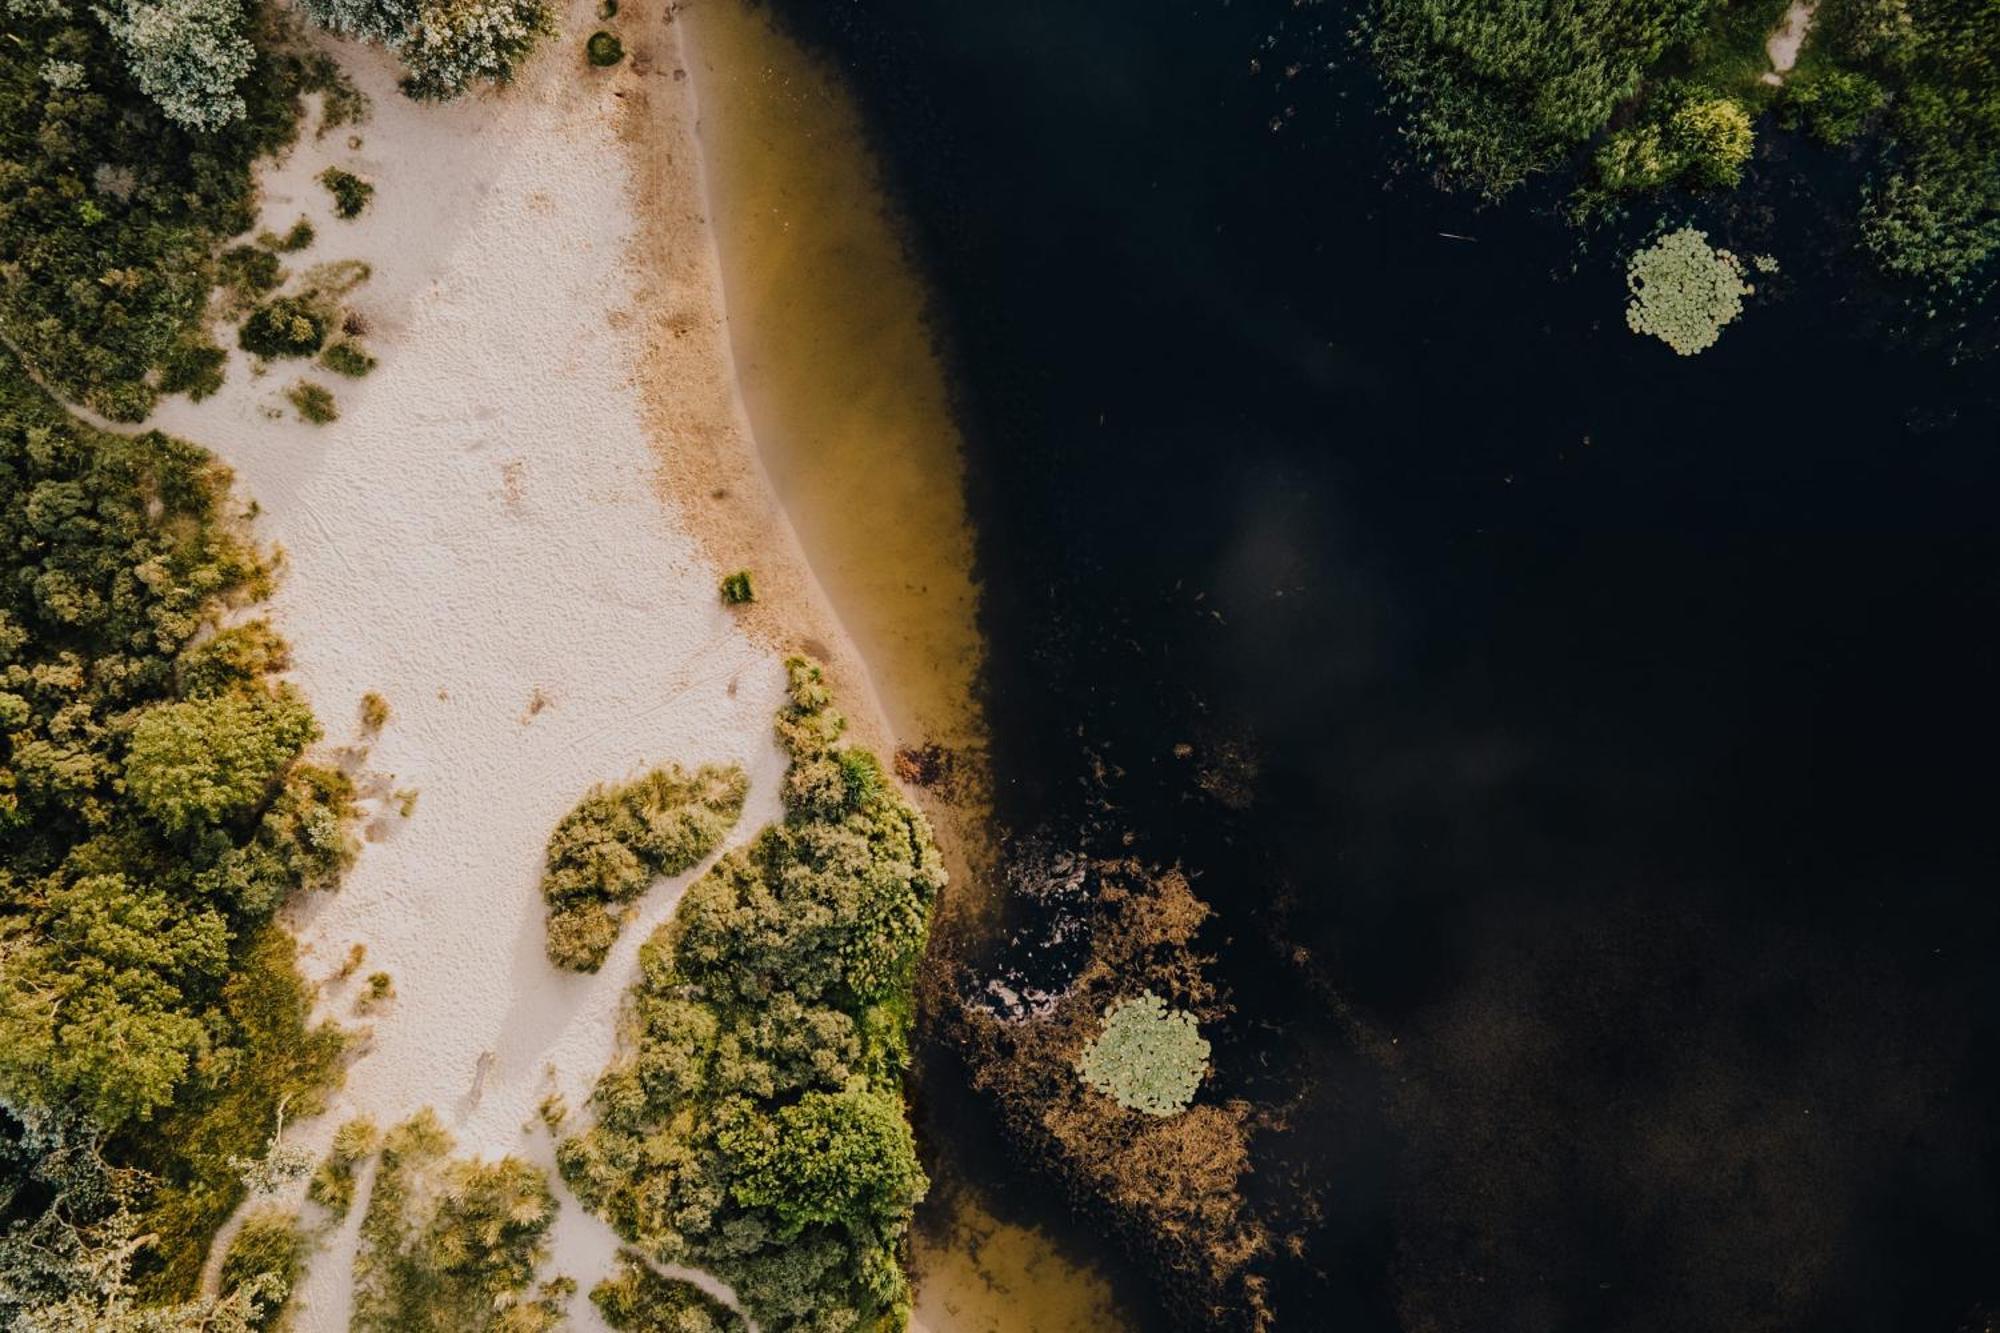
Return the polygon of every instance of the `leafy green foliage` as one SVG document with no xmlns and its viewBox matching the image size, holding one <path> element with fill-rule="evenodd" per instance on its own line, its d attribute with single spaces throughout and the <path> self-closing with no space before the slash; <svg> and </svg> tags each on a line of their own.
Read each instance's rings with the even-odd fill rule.
<svg viewBox="0 0 2000 1333">
<path fill-rule="evenodd" d="M 328 424 L 338 419 L 337 404 L 331 391 L 317 382 L 301 379 L 286 391 L 286 397 L 302 420 L 318 425 Z"/>
<path fill-rule="evenodd" d="M 261 1330 L 277 1329 L 283 1326 L 285 1303 L 303 1271 L 308 1242 L 299 1229 L 296 1213 L 267 1205 L 246 1214 L 228 1248 L 220 1268 L 219 1288 L 225 1295 L 244 1289 L 261 1278 L 276 1278 L 276 1284 L 266 1283 L 272 1294 L 253 1321 L 253 1326 Z"/>
<path fill-rule="evenodd" d="M 220 242 L 254 224 L 250 170 L 255 158 L 288 144 L 296 129 L 299 91 L 325 84 L 331 72 L 289 52 L 272 11 L 261 13 L 250 31 L 256 62 L 238 86 L 244 113 L 219 128 L 196 131 L 169 118 L 125 69 L 125 48 L 84 7 L 11 5 L 0 16 L 0 38 L 10 55 L 0 63 L 0 329 L 38 377 L 61 395 L 117 420 L 141 420 L 159 391 L 149 377 L 183 346 L 205 344 L 199 328 Z M 77 72 L 73 78 L 51 84 L 40 73 L 50 60 Z"/>
<path fill-rule="evenodd" d="M 911 990 L 932 903 L 945 878 L 927 824 L 881 776 L 879 765 L 838 744 L 844 721 L 832 708 L 818 668 L 796 659 L 778 731 L 793 760 L 783 790 L 787 817 L 720 861 L 687 892 L 675 915 L 643 947 L 631 1031 L 592 1095 L 596 1126 L 559 1144 L 558 1163 L 581 1201 L 608 1219 L 625 1239 L 659 1261 L 695 1264 L 729 1282 L 761 1328 L 828 1330 L 900 1326 L 909 1296 L 895 1253 L 925 1184 L 901 1116 L 899 1079 L 908 1062 Z"/>
<path fill-rule="evenodd" d="M 362 213 L 373 196 L 374 186 L 363 178 L 337 167 L 328 166 L 316 179 L 328 190 L 334 201 L 334 212 L 340 219 L 353 219 Z"/>
<path fill-rule="evenodd" d="M 354 1333 L 539 1333 L 559 1327 L 573 1283 L 559 1279 L 534 1290 L 535 1267 L 545 1258 L 557 1205 L 541 1170 L 513 1156 L 492 1162 L 450 1157 L 454 1142 L 427 1108 L 383 1137 L 381 1161 L 361 1228 L 361 1247 L 355 1259 Z"/>
<path fill-rule="evenodd" d="M 754 601 L 754 590 L 749 570 L 739 570 L 723 577 L 720 584 L 720 595 L 724 604 L 732 606 L 743 605 Z"/>
<path fill-rule="evenodd" d="M 586 43 L 586 54 L 588 62 L 593 66 L 602 68 L 616 65 L 624 58 L 624 51 L 621 40 L 615 35 L 603 29 L 591 34 Z"/>
<path fill-rule="evenodd" d="M 381 1136 L 373 1121 L 365 1117 L 358 1117 L 344 1123 L 336 1132 L 327 1156 L 315 1171 L 308 1184 L 308 1197 L 338 1218 L 344 1218 L 352 1205 L 355 1188 L 355 1168 L 361 1161 L 375 1153 L 380 1146 Z"/>
<path fill-rule="evenodd" d="M 1658 336 L 1681 355 L 1694 355 L 1715 344 L 1722 329 L 1742 312 L 1742 298 L 1751 291 L 1741 265 L 1730 251 L 1711 249 L 1703 232 L 1685 227 L 1667 234 L 1629 259 L 1627 322 L 1633 332 Z"/>
<path fill-rule="evenodd" d="M 1552 168 L 1601 129 L 1618 106 L 1635 96 L 1646 73 L 1669 49 L 1694 37 L 1710 9 L 1709 0 L 1589 0 L 1556 6 L 1525 0 L 1381 0 L 1367 36 L 1414 149 L 1443 181 L 1498 198 L 1536 172 Z"/>
<path fill-rule="evenodd" d="M 1084 1081 L 1128 1109 L 1156 1116 L 1170 1116 L 1188 1109 L 1206 1070 L 1210 1044 L 1200 1036 L 1196 1016 L 1184 1010 L 1170 1010 L 1163 999 L 1149 991 L 1120 1002 L 1106 1011 L 1104 1028 L 1079 1057 L 1075 1068 Z"/>
<path fill-rule="evenodd" d="M 263 595 L 269 576 L 256 553 L 233 534 L 225 472 L 194 446 L 154 433 L 129 438 L 97 432 L 70 419 L 2 352 L 0 359 L 0 591 L 0 1097 L 16 1115 L 75 1114 L 96 1122 L 83 1132 L 123 1174 L 143 1169 L 150 1183 L 131 1205 L 154 1241 L 119 1261 L 152 1295 L 189 1291 L 208 1238 L 244 1195 L 232 1161 L 259 1153 L 282 1106 L 307 1114 L 336 1071 L 342 1041 L 330 1028 L 312 1028 L 291 940 L 268 919 L 289 892 L 334 881 L 351 857 L 352 788 L 340 773 L 299 762 L 299 750 L 317 730 L 302 701 L 266 680 L 284 662 L 283 642 L 260 621 L 217 630 L 222 611 Z M 13 1222 L 32 1231 L 51 1216 L 46 1210 Z"/>
<path fill-rule="evenodd" d="M 506 83 L 542 38 L 554 33 L 554 16 L 546 0 L 303 0 L 303 9 L 318 22 L 334 31 L 382 43 L 399 54 L 407 70 L 402 89 L 413 98 L 438 100 L 456 97 L 480 81 Z"/>
<path fill-rule="evenodd" d="M 1792 129 L 1804 129 L 1823 142 L 1835 146 L 1851 142 L 1887 103 L 1887 94 L 1881 86 L 1864 73 L 1828 67 L 1796 75 L 1787 82 L 1779 106 L 1782 123 Z"/>
<path fill-rule="evenodd" d="M 594 1286 L 589 1297 L 609 1326 L 620 1333 L 741 1333 L 747 1326 L 739 1314 L 690 1283 L 661 1276 L 641 1262 L 628 1255 L 620 1257 L 617 1273 Z"/>
<path fill-rule="evenodd" d="M 267 358 L 302 357 L 316 353 L 326 340 L 335 315 L 325 302 L 306 295 L 277 297 L 255 308 L 239 330 L 239 344 L 254 355 Z"/>
<path fill-rule="evenodd" d="M 125 49 L 132 78 L 170 120 L 194 130 L 211 131 L 243 118 L 248 107 L 238 87 L 256 63 L 256 50 L 245 34 L 246 16 L 240 0 L 126 0 L 117 8 L 100 12 L 108 29 Z"/>
<path fill-rule="evenodd" d="M 365 377 L 377 364 L 376 359 L 359 343 L 350 339 L 344 339 L 326 346 L 319 358 L 319 364 L 335 373 L 351 378 Z"/>
<path fill-rule="evenodd" d="M 266 690 L 246 690 L 165 704 L 146 711 L 133 729 L 125 767 L 126 788 L 141 808 L 172 834 L 197 833 L 229 823 L 269 803 L 281 776 L 320 733 L 310 709 L 294 688 L 281 686 Z"/>
<path fill-rule="evenodd" d="M 547 950 L 552 963 L 571 970 L 594 972 L 603 962 L 634 902 L 656 878 L 689 870 L 718 845 L 740 815 L 749 784 L 740 767 L 705 765 L 691 774 L 671 764 L 620 786 L 595 788 L 559 822 L 549 841 L 542 891 L 549 908 Z"/>
</svg>

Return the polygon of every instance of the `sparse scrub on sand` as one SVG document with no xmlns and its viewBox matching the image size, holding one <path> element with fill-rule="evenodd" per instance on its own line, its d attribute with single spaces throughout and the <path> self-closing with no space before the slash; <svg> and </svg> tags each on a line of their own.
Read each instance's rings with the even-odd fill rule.
<svg viewBox="0 0 2000 1333">
<path fill-rule="evenodd" d="M 723 604 L 731 606 L 745 605 L 754 601 L 754 589 L 749 571 L 740 570 L 724 576 L 720 584 L 720 593 Z"/>
<path fill-rule="evenodd" d="M 697 1266 L 729 1283 L 759 1326 L 774 1333 L 811 1329 L 902 1327 L 910 1291 L 897 1259 L 913 1207 L 927 1187 L 902 1110 L 900 1079 L 908 1064 L 914 973 L 944 873 L 926 821 L 886 782 L 850 784 L 846 771 L 880 768 L 871 761 L 843 764 L 842 727 L 816 665 L 792 661 L 790 697 L 777 729 L 793 760 L 784 788 L 786 816 L 728 855 L 690 888 L 674 915 L 643 947 L 629 1030 L 592 1094 L 595 1126 L 558 1144 L 558 1164 L 580 1200 L 655 1261 Z M 593 1296 L 615 1326 L 648 1329 L 662 1325 L 618 1322 L 617 1311 L 651 1304 L 651 1283 L 629 1269 Z M 661 1290 L 659 1300 L 689 1304 L 687 1294 Z"/>
<path fill-rule="evenodd" d="M 333 372 L 349 378 L 360 378 L 366 376 L 377 364 L 376 358 L 370 354 L 357 342 L 348 337 L 328 345 L 320 354 L 319 364 Z"/>
<path fill-rule="evenodd" d="M 391 718 L 391 708 L 385 697 L 378 692 L 370 690 L 364 693 L 361 699 L 359 709 L 362 728 L 368 734 L 379 733 Z"/>
<path fill-rule="evenodd" d="M 380 1163 L 361 1228 L 361 1245 L 355 1260 L 352 1329 L 357 1333 L 536 1333 L 559 1328 L 574 1283 L 560 1278 L 535 1286 L 535 1269 L 546 1257 L 556 1203 L 542 1170 L 513 1156 L 489 1162 L 450 1156 L 455 1142 L 427 1108 L 383 1136 Z"/>
<path fill-rule="evenodd" d="M 396 993 L 392 976 L 387 971 L 376 971 L 368 976 L 354 1005 L 356 1014 L 371 1013 L 393 1000 Z"/>
<path fill-rule="evenodd" d="M 363 1115 L 345 1122 L 336 1132 L 328 1154 L 308 1182 L 307 1196 L 315 1203 L 326 1209 L 337 1219 L 345 1217 L 352 1205 L 355 1188 L 355 1171 L 359 1164 L 378 1150 L 381 1136 L 374 1122 Z"/>
<path fill-rule="evenodd" d="M 361 177 L 338 167 L 329 166 L 320 173 L 316 180 L 332 195 L 335 215 L 344 220 L 356 218 L 366 209 L 374 193 L 374 185 Z"/>
<path fill-rule="evenodd" d="M 254 355 L 270 359 L 311 356 L 322 346 L 333 323 L 333 313 L 323 303 L 304 296 L 284 296 L 255 307 L 238 331 L 239 345 Z"/>
<path fill-rule="evenodd" d="M 261 233 L 257 239 L 257 246 L 280 253 L 294 253 L 309 248 L 316 238 L 315 229 L 308 218 L 301 216 L 284 234 L 268 232 Z"/>
<path fill-rule="evenodd" d="M 316 425 L 328 424 L 338 419 L 337 404 L 331 392 L 324 386 L 310 380 L 300 380 L 289 389 L 286 395 L 301 419 Z"/>
<path fill-rule="evenodd" d="M 615 941 L 632 904 L 657 877 L 687 871 L 714 849 L 739 817 L 749 784 L 740 767 L 704 765 L 691 774 L 670 764 L 629 783 L 594 789 L 560 822 L 549 840 L 542 889 L 548 908 L 547 953 L 554 964 L 571 970 L 595 972 Z"/>
</svg>

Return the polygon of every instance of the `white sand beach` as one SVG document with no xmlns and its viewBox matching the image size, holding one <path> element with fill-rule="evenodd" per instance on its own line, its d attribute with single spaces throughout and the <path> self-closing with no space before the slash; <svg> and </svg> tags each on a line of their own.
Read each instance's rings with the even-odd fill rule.
<svg viewBox="0 0 2000 1333">
<path fill-rule="evenodd" d="M 368 690 L 387 698 L 393 718 L 352 766 L 368 798 L 365 849 L 340 890 L 294 906 L 307 971 L 328 1014 L 373 1030 L 328 1115 L 290 1128 L 289 1139 L 321 1150 L 340 1120 L 364 1112 L 386 1126 L 428 1104 L 470 1153 L 552 1159 L 536 1107 L 553 1090 L 578 1107 L 613 1049 L 618 1005 L 643 937 L 669 913 L 689 875 L 656 888 L 596 976 L 560 974 L 545 961 L 538 875 L 550 828 L 590 785 L 669 760 L 741 762 L 753 781 L 738 840 L 777 814 L 782 759 L 771 730 L 783 680 L 778 646 L 793 628 L 854 672 L 853 659 L 809 583 L 796 622 L 768 611 L 756 638 L 718 603 L 716 569 L 681 515 L 663 501 L 662 464 L 686 431 L 755 462 L 730 372 L 719 280 L 698 197 L 687 198 L 682 227 L 640 226 L 624 95 L 651 81 L 650 134 L 678 134 L 648 182 L 698 192 L 690 90 L 657 59 L 595 72 L 580 55 L 595 7 L 586 0 L 515 86 L 444 107 L 414 104 L 396 93 L 394 61 L 378 49 L 335 43 L 340 62 L 374 101 L 370 120 L 302 141 L 262 177 L 262 225 L 281 232 L 303 214 L 319 236 L 292 266 L 363 258 L 373 273 L 349 298 L 380 366 L 356 382 L 290 361 L 259 377 L 235 350 L 224 390 L 201 404 L 173 400 L 152 423 L 202 442 L 228 462 L 259 510 L 255 533 L 288 553 L 270 614 L 295 647 L 294 677 L 327 725 L 326 751 L 361 743 L 358 704 Z M 305 1333 L 344 1330 L 359 1208 L 311 1262 L 297 1316 Z M 615 1238 L 565 1196 L 550 1268 L 587 1287 L 607 1270 Z M 640 390 L 658 319 L 671 318 L 682 392 L 664 421 Z M 355 221 L 339 221 L 315 176 L 332 164 L 374 183 L 373 204 Z M 322 427 L 299 420 L 282 395 L 303 374 L 335 391 L 340 419 Z M 393 976 L 396 999 L 366 1019 L 351 1012 L 363 976 L 380 968 Z M 773 509 L 773 576 L 796 557 Z M 356 943 L 367 959 L 351 981 L 334 975 Z M 673 32 L 633 4 L 623 26 Z M 594 1310 L 579 1296 L 573 1326 L 598 1327 Z M 396 792 L 418 793 L 406 819 Z"/>
</svg>

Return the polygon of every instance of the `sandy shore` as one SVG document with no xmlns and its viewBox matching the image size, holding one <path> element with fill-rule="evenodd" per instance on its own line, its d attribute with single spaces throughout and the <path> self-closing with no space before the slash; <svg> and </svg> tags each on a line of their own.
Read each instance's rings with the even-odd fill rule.
<svg viewBox="0 0 2000 1333">
<path fill-rule="evenodd" d="M 549 829 L 587 787 L 668 760 L 741 762 L 753 779 L 739 840 L 776 815 L 783 762 L 770 726 L 783 683 L 778 648 L 796 643 L 828 658 L 865 735 L 886 739 L 859 663 L 818 594 L 762 481 L 733 383 L 715 260 L 703 220 L 690 98 L 645 41 L 621 69 L 592 72 L 580 57 L 595 5 L 579 0 L 560 35 L 511 88 L 439 109 L 398 96 L 392 60 L 364 46 L 334 48 L 375 106 L 367 124 L 312 135 L 263 175 L 262 225 L 281 232 L 303 214 L 319 236 L 293 267 L 360 257 L 374 270 L 350 299 L 381 365 L 360 382 L 285 362 L 261 377 L 235 352 L 224 391 L 202 404 L 169 403 L 155 424 L 202 442 L 230 463 L 260 512 L 256 530 L 289 557 L 270 613 L 295 646 L 295 675 L 329 729 L 328 750 L 361 744 L 357 714 L 363 692 L 381 692 L 394 715 L 376 742 L 344 756 L 368 795 L 365 850 L 340 891 L 296 906 L 292 916 L 326 1013 L 373 1029 L 329 1115 L 292 1128 L 291 1138 L 319 1150 L 342 1118 L 364 1112 L 385 1125 L 429 1104 L 470 1152 L 552 1158 L 534 1108 L 553 1090 L 579 1105 L 612 1051 L 618 1007 L 641 942 L 697 871 L 655 889 L 598 975 L 561 975 L 545 961 L 538 870 Z M 745 622 L 718 605 L 717 568 L 683 516 L 661 501 L 665 466 L 710 468 L 757 534 L 762 602 Z M 358 1210 L 312 1259 L 297 1324 L 308 1333 L 345 1329 Z M 551 1267 L 587 1287 L 608 1269 L 615 1238 L 565 1196 Z M 353 945 L 394 978 L 396 1000 L 365 1020 L 352 1015 L 357 983 L 334 976 Z M 357 221 L 337 221 L 315 175 L 332 163 L 374 182 L 374 203 Z M 298 421 L 282 397 L 302 373 L 336 391 L 340 420 L 323 427 Z M 632 4 L 619 26 L 634 33 L 662 29 L 657 13 Z M 574 1327 L 599 1327 L 593 1308 L 578 1299 Z M 418 793 L 408 819 L 396 793 Z"/>
</svg>

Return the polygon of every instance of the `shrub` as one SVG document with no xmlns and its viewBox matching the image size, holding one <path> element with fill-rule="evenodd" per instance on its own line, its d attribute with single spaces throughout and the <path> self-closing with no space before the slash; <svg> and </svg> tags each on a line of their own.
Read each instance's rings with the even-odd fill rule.
<svg viewBox="0 0 2000 1333">
<path fill-rule="evenodd" d="M 126 51 L 130 72 L 140 89 L 173 121 L 195 130 L 214 131 L 247 115 L 247 103 L 237 88 L 256 62 L 256 51 L 244 33 L 245 15 L 240 0 L 124 0 L 119 10 L 102 12 L 106 26 Z"/>
<path fill-rule="evenodd" d="M 391 715 L 391 709 L 386 699 L 377 691 L 367 691 L 362 697 L 360 703 L 360 718 L 363 729 L 369 733 L 379 732 L 387 723 Z"/>
<path fill-rule="evenodd" d="M 733 606 L 747 604 L 754 600 L 754 591 L 750 574 L 747 570 L 741 570 L 725 576 L 721 581 L 720 593 L 723 604 Z"/>
<path fill-rule="evenodd" d="M 1748 113 L 1732 98 L 1691 96 L 1680 101 L 1671 114 L 1670 137 L 1683 164 L 1683 172 L 1695 185 L 1711 187 L 1735 186 L 1753 150 L 1753 131 Z"/>
<path fill-rule="evenodd" d="M 748 787 L 741 768 L 705 765 L 691 774 L 672 764 L 619 787 L 597 787 L 559 822 L 548 843 L 542 890 L 548 909 L 547 952 L 555 966 L 594 973 L 614 943 L 632 904 L 656 878 L 689 870 L 717 846 L 739 817 Z"/>
<path fill-rule="evenodd" d="M 925 1185 L 901 1111 L 899 1080 L 908 1063 L 914 971 L 943 872 L 925 822 L 880 776 L 879 764 L 842 762 L 841 728 L 817 666 L 794 659 L 778 731 L 793 760 L 784 790 L 786 817 L 722 859 L 688 890 L 673 916 L 642 948 L 631 1030 L 591 1096 L 597 1124 L 558 1145 L 558 1164 L 580 1200 L 658 1262 L 694 1264 L 728 1282 L 758 1325 L 774 1333 L 821 1328 L 901 1327 L 909 1291 L 895 1256 Z M 841 774 L 866 770 L 879 778 L 849 798 Z M 614 1286 L 621 1300 L 644 1280 L 629 1275 Z M 794 780 L 805 769 L 825 778 Z"/>
<path fill-rule="evenodd" d="M 1752 290 L 1744 280 L 1742 267 L 1729 251 L 1711 249 L 1703 232 L 1685 227 L 1667 234 L 1630 257 L 1626 279 L 1630 295 L 1626 318 L 1633 332 L 1659 337 L 1681 355 L 1694 355 L 1715 344 L 1721 329 L 1741 314 L 1744 296 Z"/>
<path fill-rule="evenodd" d="M 319 350 L 326 339 L 333 318 L 323 302 L 302 296 L 279 297 L 257 307 L 239 329 L 239 345 L 254 355 L 270 359 L 308 356 Z"/>
<path fill-rule="evenodd" d="M 369 203 L 374 192 L 374 185 L 362 178 L 338 167 L 329 166 L 316 178 L 328 191 L 334 200 L 334 213 L 341 219 L 350 220 L 360 215 Z"/>
<path fill-rule="evenodd" d="M 308 380 L 299 380 L 287 391 L 286 396 L 302 419 L 310 423 L 319 425 L 328 424 L 338 419 L 337 405 L 332 393 L 322 385 Z"/>
<path fill-rule="evenodd" d="M 351 378 L 361 378 L 368 374 L 377 364 L 376 359 L 357 342 L 350 339 L 344 339 L 326 346 L 319 358 L 320 365 L 335 373 Z"/>
<path fill-rule="evenodd" d="M 624 55 L 622 43 L 617 36 L 607 31 L 600 30 L 591 34 L 587 41 L 586 52 L 588 62 L 594 67 L 610 67 L 620 62 Z"/>
<path fill-rule="evenodd" d="M 217 277 L 220 284 L 229 289 L 233 300 L 247 306 L 275 291 L 283 283 L 285 271 L 276 253 L 262 246 L 238 245 L 225 250 L 218 259 Z"/>
<path fill-rule="evenodd" d="M 316 232 L 308 218 L 301 216 L 282 236 L 272 233 L 264 233 L 257 239 L 260 246 L 283 253 L 294 253 L 310 247 L 316 237 Z"/>
<path fill-rule="evenodd" d="M 219 1288 L 225 1295 L 242 1289 L 263 1275 L 276 1280 L 267 1287 L 271 1294 L 253 1321 L 253 1327 L 266 1330 L 281 1327 L 287 1300 L 303 1271 L 307 1240 L 298 1228 L 296 1214 L 281 1208 L 266 1206 L 249 1213 L 243 1220 L 223 1259 L 219 1273 Z"/>
<path fill-rule="evenodd" d="M 546 0 L 443 0 L 422 10 L 395 42 L 408 72 L 401 85 L 406 94 L 417 99 L 444 100 L 456 97 L 477 81 L 507 82 L 540 39 L 553 33 L 556 27 Z"/>
<path fill-rule="evenodd" d="M 125 766 L 126 787 L 141 807 L 171 833 L 188 833 L 228 823 L 265 804 L 274 793 L 280 776 L 319 733 L 309 708 L 293 687 L 286 685 L 270 690 L 246 690 L 208 698 L 167 704 L 145 711 L 134 728 Z"/>
<path fill-rule="evenodd" d="M 747 1326 L 740 1315 L 689 1282 L 664 1277 L 628 1255 L 621 1255 L 615 1275 L 599 1282 L 590 1292 L 590 1299 L 610 1327 L 620 1333 L 741 1333 Z"/>
<path fill-rule="evenodd" d="M 190 337 L 177 344 L 162 363 L 159 387 L 163 393 L 186 393 L 191 400 L 199 402 L 217 391 L 223 384 L 226 352 L 203 337 Z"/>
<path fill-rule="evenodd" d="M 380 1135 L 373 1121 L 364 1116 L 348 1120 L 336 1132 L 328 1154 L 310 1179 L 307 1192 L 309 1198 L 339 1219 L 346 1216 L 353 1203 L 356 1165 L 378 1151 Z"/>
<path fill-rule="evenodd" d="M 541 1170 L 513 1156 L 490 1162 L 450 1157 L 454 1142 L 428 1108 L 387 1133 L 355 1260 L 352 1326 L 356 1333 L 537 1333 L 558 1328 L 573 1284 L 559 1278 L 531 1292 L 536 1269 L 548 1252 L 548 1234 L 557 1205 Z"/>
<path fill-rule="evenodd" d="M 1853 140 L 1870 120 L 1887 104 L 1887 94 L 1877 82 L 1862 73 L 1829 67 L 1795 76 L 1786 83 L 1779 107 L 1781 119 L 1788 129 L 1804 129 L 1826 144 L 1840 145 Z"/>
<path fill-rule="evenodd" d="M 1183 1010 L 1170 1010 L 1163 999 L 1148 991 L 1107 1009 L 1103 1029 L 1077 1060 L 1075 1068 L 1086 1083 L 1129 1109 L 1156 1116 L 1176 1115 L 1188 1108 L 1205 1073 L 1210 1044 L 1200 1036 L 1195 1015 Z"/>
</svg>

